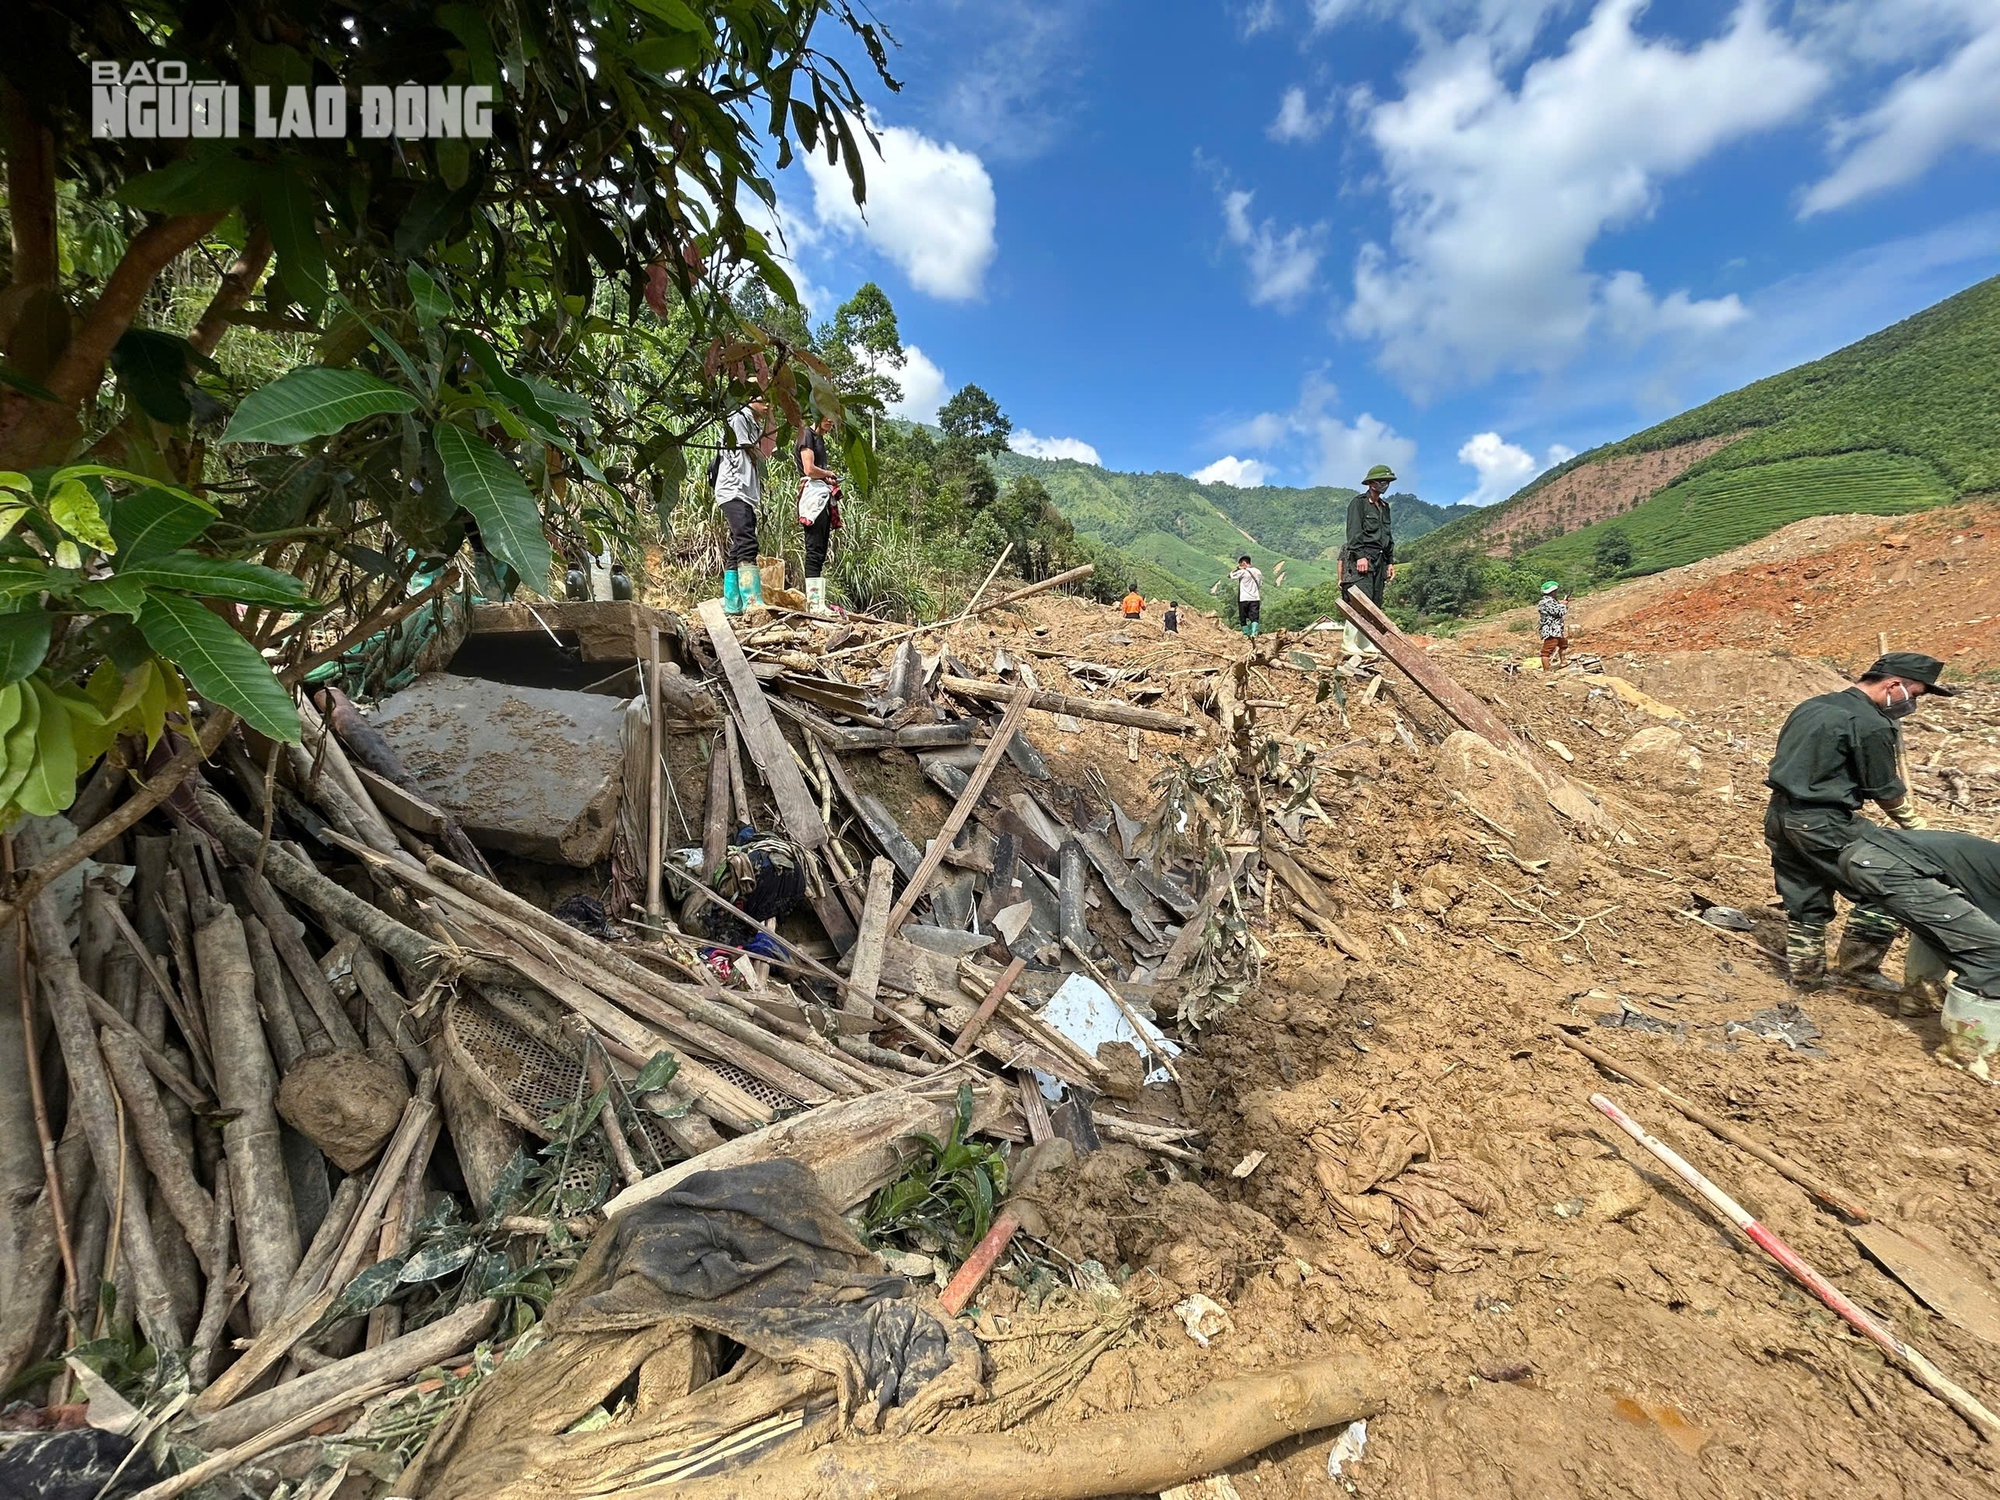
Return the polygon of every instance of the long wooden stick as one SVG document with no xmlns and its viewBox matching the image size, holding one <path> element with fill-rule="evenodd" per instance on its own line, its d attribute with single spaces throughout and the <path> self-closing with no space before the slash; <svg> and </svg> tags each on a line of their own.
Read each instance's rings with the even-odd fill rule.
<svg viewBox="0 0 2000 1500">
<path fill-rule="evenodd" d="M 1199 733 L 1203 722 L 1184 716 L 1136 707 L 1115 699 L 1077 696 L 1024 688 L 947 674 L 940 677 L 938 687 L 956 696 L 990 702 L 1006 702 L 1025 692 L 1033 699 L 1031 705 L 1039 710 L 1170 734 Z"/>
<path fill-rule="evenodd" d="M 650 630 L 649 757 L 649 815 L 645 898 L 647 915 L 655 921 L 664 915 L 661 868 L 664 836 L 663 817 L 660 630 L 654 625 Z"/>
<path fill-rule="evenodd" d="M 898 932 L 910 916 L 945 857 L 945 853 L 970 816 L 980 796 L 1032 705 L 1030 691 L 1018 689 L 950 814 L 944 822 L 889 917 L 886 929 L 891 934 Z"/>
<path fill-rule="evenodd" d="M 994 983 L 953 1044 L 953 1052 L 960 1056 L 966 1055 L 981 1032 L 1024 969 L 1026 960 L 1016 956 Z"/>
<path fill-rule="evenodd" d="M 1721 1118 L 1693 1103 L 1659 1080 L 1585 1042 L 1558 1029 L 1556 1038 L 1616 1077 L 1657 1094 L 1679 1112 L 1778 1172 L 1827 1206 L 1855 1222 L 1868 1223 L 1875 1217 L 1855 1200 L 1814 1173 L 1768 1147 Z"/>
<path fill-rule="evenodd" d="M 1973 1395 L 1947 1377 L 1920 1352 L 1869 1316 L 1794 1252 L 1791 1247 L 1662 1142 L 1653 1137 L 1602 1094 L 1592 1094 L 1589 1102 L 1735 1225 L 1823 1303 L 1905 1369 L 1920 1384 L 1958 1412 L 1986 1441 L 2000 1440 L 2000 1419 Z"/>
</svg>

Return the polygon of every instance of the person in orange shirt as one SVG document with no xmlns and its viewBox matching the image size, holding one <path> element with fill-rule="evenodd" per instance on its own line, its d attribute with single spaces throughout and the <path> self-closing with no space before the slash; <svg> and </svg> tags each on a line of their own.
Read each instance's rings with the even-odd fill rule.
<svg viewBox="0 0 2000 1500">
<path fill-rule="evenodd" d="M 1121 603 L 1124 618 L 1129 622 L 1136 622 L 1142 618 L 1145 602 L 1134 583 Z"/>
</svg>

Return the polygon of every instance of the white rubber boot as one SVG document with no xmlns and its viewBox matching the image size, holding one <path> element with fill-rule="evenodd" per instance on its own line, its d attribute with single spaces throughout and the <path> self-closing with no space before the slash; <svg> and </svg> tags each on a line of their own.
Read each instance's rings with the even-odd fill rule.
<svg viewBox="0 0 2000 1500">
<path fill-rule="evenodd" d="M 1976 995 L 1955 983 L 1946 988 L 1940 1021 L 1944 1039 L 1936 1055 L 1939 1061 L 1958 1068 L 1987 1083 L 1994 1082 L 1990 1069 L 1995 1052 L 2000 1052 L 2000 1000 Z"/>
<path fill-rule="evenodd" d="M 808 611 L 814 618 L 826 618 L 831 617 L 825 602 L 825 581 L 823 577 L 807 577 L 804 586 Z"/>
</svg>

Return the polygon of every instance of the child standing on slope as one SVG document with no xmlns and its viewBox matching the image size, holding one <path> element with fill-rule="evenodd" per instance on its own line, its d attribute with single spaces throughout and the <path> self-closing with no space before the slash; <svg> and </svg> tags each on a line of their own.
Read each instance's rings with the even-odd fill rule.
<svg viewBox="0 0 2000 1500">
<path fill-rule="evenodd" d="M 1261 570 L 1253 566 L 1249 554 L 1239 556 L 1237 567 L 1229 575 L 1238 585 L 1238 620 L 1248 636 L 1254 637 L 1258 634 L 1261 606 Z"/>
</svg>

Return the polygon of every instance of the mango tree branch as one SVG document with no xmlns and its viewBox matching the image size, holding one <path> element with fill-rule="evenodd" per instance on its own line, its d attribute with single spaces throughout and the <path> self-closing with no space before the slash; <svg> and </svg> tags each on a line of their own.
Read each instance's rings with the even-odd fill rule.
<svg viewBox="0 0 2000 1500">
<path fill-rule="evenodd" d="M 161 271 L 223 219 L 222 212 L 174 216 L 149 226 L 131 241 L 99 297 L 43 383 L 58 399 L 53 403 L 10 390 L 0 400 L 0 468 L 23 470 L 59 461 L 74 443 L 79 429 L 76 409 L 92 396 L 102 379 L 112 349 L 125 333 Z"/>
<path fill-rule="evenodd" d="M 10 899 L 0 902 L 0 929 L 13 920 L 16 914 L 52 883 L 143 818 L 174 792 L 201 763 L 211 756 L 236 721 L 235 713 L 219 708 L 212 713 L 200 734 L 116 810 L 80 833 L 77 838 L 49 858 L 17 875 Z"/>
<path fill-rule="evenodd" d="M 212 355 L 231 325 L 229 318 L 247 303 L 270 260 L 272 244 L 268 228 L 259 223 L 252 231 L 243 249 L 222 277 L 208 307 L 189 337 L 189 342 L 204 355 Z"/>
</svg>

